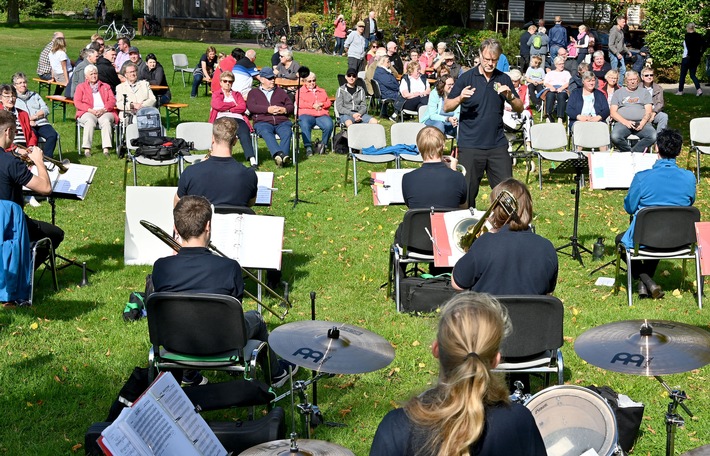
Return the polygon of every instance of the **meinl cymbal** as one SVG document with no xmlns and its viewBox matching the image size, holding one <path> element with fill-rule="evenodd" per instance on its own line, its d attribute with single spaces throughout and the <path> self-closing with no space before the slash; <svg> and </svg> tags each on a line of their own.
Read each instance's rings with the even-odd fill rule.
<svg viewBox="0 0 710 456">
<path fill-rule="evenodd" d="M 651 376 L 680 373 L 703 367 L 710 362 L 710 332 L 697 327 L 677 322 L 653 320 L 631 320 L 610 323 L 588 330 L 577 338 L 574 347 L 577 354 L 587 362 L 606 370 L 637 375 Z"/>
<path fill-rule="evenodd" d="M 290 452 L 291 440 L 287 439 L 268 442 L 255 446 L 241 453 L 240 456 L 288 456 L 292 455 L 317 456 L 354 456 L 354 453 L 347 449 L 338 445 L 324 441 L 304 439 L 296 441 L 299 452 Z"/>
<path fill-rule="evenodd" d="M 388 341 L 375 333 L 349 324 L 323 321 L 313 321 L 307 320 L 282 325 L 271 332 L 268 343 L 272 350 L 284 359 L 297 365 L 315 371 L 336 374 L 354 374 L 374 371 L 388 366 L 395 357 L 394 349 Z"/>
</svg>

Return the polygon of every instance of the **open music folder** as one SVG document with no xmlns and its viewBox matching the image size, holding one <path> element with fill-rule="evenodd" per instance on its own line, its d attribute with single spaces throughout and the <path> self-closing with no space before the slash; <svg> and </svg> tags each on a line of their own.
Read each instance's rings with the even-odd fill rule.
<svg viewBox="0 0 710 456">
<path fill-rule="evenodd" d="M 56 167 L 48 171 L 52 189 L 51 197 L 66 199 L 84 200 L 95 175 L 97 168 L 93 166 L 84 165 L 74 163 L 67 165 L 67 172 L 63 174 L 59 173 Z M 32 173 L 37 175 L 36 167 L 32 167 Z M 22 187 L 24 191 L 30 191 L 26 187 Z"/>
<path fill-rule="evenodd" d="M 479 211 L 475 209 L 463 209 L 463 210 L 444 212 L 435 212 L 431 214 L 431 224 L 432 230 L 431 235 L 433 243 L 434 261 L 435 266 L 440 267 L 453 267 L 456 263 L 465 253 L 461 247 L 457 245 L 458 238 L 455 234 L 457 227 L 462 221 L 472 219 L 479 220 L 486 211 Z"/>
<path fill-rule="evenodd" d="M 595 189 L 616 188 L 620 189 L 629 188 L 635 174 L 640 171 L 652 168 L 658 157 L 656 153 L 624 152 L 594 152 L 588 154 L 590 174 L 589 177 L 591 189 Z"/>
<path fill-rule="evenodd" d="M 163 372 L 155 380 L 148 389 L 131 406 L 124 409 L 116 420 L 101 433 L 98 443 L 106 455 L 121 456 L 139 455 L 143 456 L 162 455 L 201 456 L 227 456 L 227 452 L 207 423 L 199 414 L 171 373 Z"/>
<path fill-rule="evenodd" d="M 273 187 L 274 183 L 274 172 L 260 172 L 256 172 L 258 180 L 257 187 L 257 193 L 255 205 L 262 206 L 271 206 L 272 202 L 272 197 L 273 191 L 278 190 Z"/>
<path fill-rule="evenodd" d="M 404 204 L 404 199 L 402 189 L 402 181 L 404 174 L 413 171 L 413 169 L 389 169 L 384 172 L 372 172 L 371 177 L 374 183 L 371 186 L 373 193 L 373 202 L 375 206 L 379 206 L 397 204 Z"/>
</svg>

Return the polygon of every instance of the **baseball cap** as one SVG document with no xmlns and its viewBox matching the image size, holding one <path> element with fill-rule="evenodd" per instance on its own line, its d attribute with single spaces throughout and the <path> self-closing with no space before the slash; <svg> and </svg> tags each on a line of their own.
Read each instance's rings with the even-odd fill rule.
<svg viewBox="0 0 710 456">
<path fill-rule="evenodd" d="M 346 73 L 346 76 L 357 76 L 357 70 L 353 68 L 349 68 Z"/>
<path fill-rule="evenodd" d="M 275 78 L 275 74 L 272 68 L 270 67 L 265 67 L 260 70 L 259 75 L 262 77 L 269 79 L 273 79 Z"/>
<path fill-rule="evenodd" d="M 133 46 L 132 45 L 129 49 L 128 53 L 135 53 L 140 54 L 139 49 L 137 47 Z"/>
<path fill-rule="evenodd" d="M 365 23 L 362 21 L 358 21 L 356 25 L 358 27 L 365 27 Z"/>
</svg>

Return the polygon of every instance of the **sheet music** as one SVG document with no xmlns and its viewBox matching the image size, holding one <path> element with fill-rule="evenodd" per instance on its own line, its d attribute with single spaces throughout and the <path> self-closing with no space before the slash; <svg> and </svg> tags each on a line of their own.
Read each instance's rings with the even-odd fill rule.
<svg viewBox="0 0 710 456">
<path fill-rule="evenodd" d="M 85 199 L 86 195 L 95 175 L 97 168 L 92 166 L 77 164 L 71 164 L 67 166 L 68 170 L 65 174 L 57 174 L 57 179 L 53 181 L 53 196 L 64 197 L 64 198 L 73 197 L 81 200 Z"/>
<path fill-rule="evenodd" d="M 469 209 L 464 210 L 433 213 L 431 216 L 432 236 L 433 238 L 435 266 L 444 267 L 453 267 L 459 259 L 466 253 L 458 247 L 454 234 L 454 229 L 462 220 L 473 219 L 479 220 L 486 212 L 473 209 L 473 215 Z"/>
<path fill-rule="evenodd" d="M 377 182 L 371 186 L 373 190 L 373 201 L 375 205 L 404 204 L 404 199 L 402 191 L 402 179 L 405 174 L 414 170 L 414 168 L 408 169 L 389 169 L 384 172 L 375 172 L 371 173 L 371 177 Z"/>
<path fill-rule="evenodd" d="M 242 267 L 262 269 L 281 269 L 281 261 L 285 220 L 283 217 L 278 217 L 244 214 L 223 214 L 213 213 L 212 224 L 212 243 L 228 257 L 237 260 Z"/>
<path fill-rule="evenodd" d="M 697 245 L 699 250 L 701 271 L 702 276 L 710 275 L 710 222 L 695 222 L 695 228 L 697 241 Z"/>
<path fill-rule="evenodd" d="M 256 200 L 255 205 L 266 206 L 270 206 L 272 203 L 272 194 L 275 189 L 273 188 L 274 182 L 274 172 L 256 172 L 258 180 L 258 184 Z"/>
<path fill-rule="evenodd" d="M 657 155 L 652 153 L 626 152 L 595 152 L 588 154 L 590 171 L 590 188 L 594 189 L 615 188 L 629 188 L 634 176 L 637 172 L 651 168 L 657 159 Z"/>
</svg>

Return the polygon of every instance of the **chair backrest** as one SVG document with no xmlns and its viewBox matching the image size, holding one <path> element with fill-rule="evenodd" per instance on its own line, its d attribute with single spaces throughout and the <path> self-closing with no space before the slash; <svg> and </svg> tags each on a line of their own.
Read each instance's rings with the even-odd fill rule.
<svg viewBox="0 0 710 456">
<path fill-rule="evenodd" d="M 426 125 L 418 122 L 405 122 L 401 123 L 396 123 L 391 126 L 391 145 L 397 145 L 401 144 L 408 145 L 416 145 L 416 138 L 418 134 Z"/>
<path fill-rule="evenodd" d="M 187 54 L 172 54 L 172 60 L 175 71 L 176 70 L 189 68 L 188 59 L 186 55 Z"/>
<path fill-rule="evenodd" d="M 423 121 L 421 120 L 424 116 L 428 108 L 428 106 L 427 105 L 423 105 L 418 108 L 418 120 L 419 122 Z"/>
<path fill-rule="evenodd" d="M 373 92 L 372 97 L 375 99 L 382 99 L 381 91 L 380 88 L 378 80 L 372 79 L 371 84 Z"/>
<path fill-rule="evenodd" d="M 129 150 L 134 150 L 139 147 L 132 145 L 132 140 L 139 137 L 139 133 L 137 124 L 133 123 L 126 126 L 126 132 L 125 130 L 126 138 L 126 144 Z"/>
<path fill-rule="evenodd" d="M 176 130 L 176 137 L 194 143 L 194 150 L 203 151 L 210 150 L 212 139 L 212 131 L 213 125 L 208 122 L 184 122 L 177 125 Z"/>
<path fill-rule="evenodd" d="M 366 72 L 364 71 L 359 71 L 357 74 L 358 79 L 360 80 L 364 80 L 366 75 Z"/>
<path fill-rule="evenodd" d="M 345 74 L 338 74 L 337 76 L 338 82 L 338 86 L 341 87 L 346 84 L 346 78 Z"/>
<path fill-rule="evenodd" d="M 559 123 L 542 123 L 531 126 L 531 145 L 534 150 L 550 151 L 559 149 L 564 150 L 567 145 L 567 134 L 564 125 Z"/>
<path fill-rule="evenodd" d="M 604 122 L 578 122 L 573 123 L 573 144 L 578 147 L 580 147 L 584 150 L 599 150 L 603 147 L 610 147 L 610 139 L 609 126 Z"/>
<path fill-rule="evenodd" d="M 381 124 L 360 123 L 356 124 L 353 124 L 348 127 L 348 147 L 351 149 L 362 149 L 373 146 L 377 148 L 382 148 L 387 146 L 385 129 Z"/>
<path fill-rule="evenodd" d="M 241 214 L 256 215 L 253 209 L 249 207 L 244 206 L 219 205 L 214 207 L 214 212 L 217 214 Z"/>
<path fill-rule="evenodd" d="M 563 344 L 563 329 L 564 307 L 561 301 L 556 297 L 547 295 L 516 295 L 514 296 L 497 296 L 498 301 L 507 308 L 509 316 L 513 326 L 513 333 L 503 340 L 501 347 L 501 353 L 504 358 L 517 358 L 535 355 L 550 350 L 559 349 Z"/>
<path fill-rule="evenodd" d="M 401 246 L 405 251 L 413 249 L 420 253 L 425 253 L 433 254 L 433 244 L 427 230 L 431 233 L 431 212 L 447 212 L 458 209 L 450 208 L 424 208 L 422 209 L 411 209 L 406 212 L 399 230 Z"/>
<path fill-rule="evenodd" d="M 634 245 L 640 245 L 658 249 L 673 249 L 696 243 L 695 222 L 700 222 L 700 212 L 697 207 L 659 206 L 643 208 L 636 214 L 633 239 Z"/>
<path fill-rule="evenodd" d="M 697 118 L 691 119 L 689 128 L 690 132 L 691 145 L 696 146 L 702 144 L 710 146 L 710 117 L 705 117 L 701 118 Z M 704 148 L 704 153 L 710 153 L 710 148 Z"/>
<path fill-rule="evenodd" d="M 212 294 L 157 292 L 151 294 L 146 301 L 146 308 L 148 315 L 148 325 L 150 342 L 155 347 L 162 346 L 173 352 L 196 356 L 217 355 L 244 348 L 247 342 L 246 330 L 241 302 L 232 296 Z"/>
</svg>

